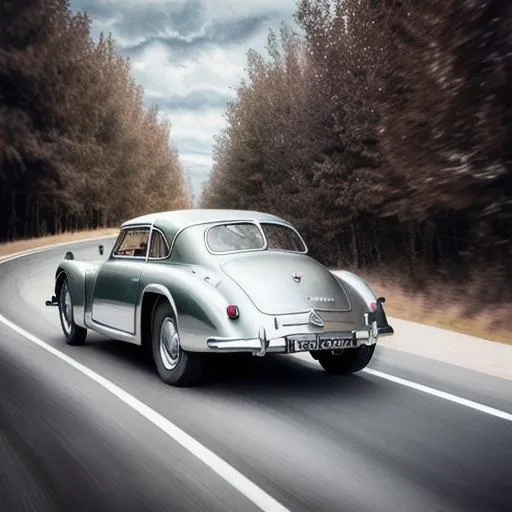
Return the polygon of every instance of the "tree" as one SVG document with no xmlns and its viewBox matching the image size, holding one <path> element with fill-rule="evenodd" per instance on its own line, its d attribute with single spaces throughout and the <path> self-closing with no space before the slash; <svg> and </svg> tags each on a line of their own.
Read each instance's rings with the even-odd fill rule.
<svg viewBox="0 0 512 512">
<path fill-rule="evenodd" d="M 90 19 L 83 13 L 71 14 L 67 0 L 32 0 L 27 2 L 3 2 L 0 6 L 0 151 L 0 217 L 6 221 L 0 228 L 0 238 L 6 239 L 52 233 L 67 229 L 89 228 L 114 224 L 129 216 L 150 210 L 158 205 L 159 209 L 189 204 L 177 153 L 170 143 L 168 122 L 159 120 L 157 110 L 143 106 L 143 90 L 131 78 L 129 61 L 118 56 L 114 39 L 102 35 L 96 44 L 90 38 Z"/>
<path fill-rule="evenodd" d="M 482 3 L 465 0 L 414 2 L 410 0 L 300 0 L 295 16 L 304 38 L 282 31 L 280 42 L 270 33 L 267 58 L 252 51 L 248 56 L 248 79 L 239 87 L 236 99 L 227 112 L 228 126 L 218 139 L 212 176 L 203 193 L 204 205 L 261 208 L 281 215 L 295 222 L 304 232 L 314 255 L 328 264 L 392 270 L 395 278 L 403 276 L 419 290 L 438 278 L 472 292 L 475 303 L 498 301 L 511 296 L 512 271 L 508 262 L 512 246 L 512 197 L 510 72 L 512 6 L 498 0 Z"/>
<path fill-rule="evenodd" d="M 307 130 L 315 136 L 313 187 L 318 190 L 317 199 L 323 205 L 319 226 L 323 234 L 321 244 L 340 248 L 332 253 L 329 260 L 358 264 L 363 252 L 367 251 L 358 240 L 357 231 L 365 231 L 368 212 L 374 213 L 377 194 L 370 193 L 376 190 L 382 174 L 382 160 L 378 143 L 378 103 L 381 93 L 380 72 L 384 55 L 382 35 L 374 26 L 377 13 L 368 3 L 352 0 L 301 0 L 295 17 L 304 30 L 310 63 L 309 88 L 311 92 L 309 101 L 310 111 Z"/>
<path fill-rule="evenodd" d="M 487 286 L 480 290 L 481 294 L 500 296 L 503 282 L 512 278 L 506 262 L 512 248 L 512 166 L 510 139 L 512 124 L 510 94 L 512 40 L 509 35 L 512 24 L 512 7 L 497 0 L 484 3 L 461 0 L 437 1 L 419 3 L 405 0 L 388 2 L 383 26 L 388 40 L 384 96 L 386 100 L 382 105 L 381 142 L 392 175 L 404 184 L 404 193 L 388 203 L 386 211 L 399 213 L 403 218 L 421 221 L 420 239 L 427 246 L 430 259 L 452 271 L 456 268 L 465 269 L 470 275 L 490 265 L 496 286 Z"/>
<path fill-rule="evenodd" d="M 298 201 L 296 196 L 303 191 L 303 169 L 306 141 L 302 130 L 296 128 L 301 125 L 305 98 L 303 49 L 299 39 L 290 29 L 283 25 L 280 32 L 280 41 L 275 33 L 270 32 L 267 47 L 271 61 L 267 61 L 254 50 L 248 53 L 248 81 L 244 81 L 237 91 L 237 98 L 228 108 L 226 114 L 228 125 L 216 140 L 214 151 L 214 166 L 211 179 L 203 192 L 201 204 L 209 206 L 229 205 L 240 208 L 257 208 L 279 210 L 279 198 L 286 192 L 287 202 L 281 206 L 289 212 Z M 303 211 L 297 215 L 302 217 Z"/>
</svg>

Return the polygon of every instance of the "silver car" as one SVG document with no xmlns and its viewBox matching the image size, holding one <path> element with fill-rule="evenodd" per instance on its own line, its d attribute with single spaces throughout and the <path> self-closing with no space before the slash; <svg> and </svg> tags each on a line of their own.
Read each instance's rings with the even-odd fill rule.
<svg viewBox="0 0 512 512">
<path fill-rule="evenodd" d="M 124 222 L 109 257 L 94 262 L 76 260 L 70 251 L 59 264 L 55 276 L 55 293 L 46 305 L 57 306 L 66 343 L 80 346 L 86 342 L 87 329 L 111 338 L 143 346 L 151 350 L 158 373 L 164 382 L 178 386 L 192 385 L 200 379 L 207 354 L 245 352 L 261 357 L 267 354 L 309 352 L 329 373 L 348 374 L 362 370 L 370 362 L 379 336 L 394 334 L 383 310 L 384 298 L 378 298 L 361 278 L 347 271 L 332 271 L 308 255 L 306 243 L 292 224 L 277 216 L 253 211 L 193 209 L 150 214 Z"/>
</svg>

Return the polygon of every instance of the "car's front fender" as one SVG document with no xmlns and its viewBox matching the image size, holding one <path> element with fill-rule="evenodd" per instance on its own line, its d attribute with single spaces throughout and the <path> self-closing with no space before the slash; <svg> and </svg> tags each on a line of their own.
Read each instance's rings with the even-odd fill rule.
<svg viewBox="0 0 512 512">
<path fill-rule="evenodd" d="M 59 263 L 55 275 L 55 294 L 58 299 L 63 277 L 67 279 L 73 305 L 73 310 L 74 322 L 81 327 L 86 328 L 84 317 L 86 305 L 85 281 L 87 272 L 96 272 L 100 263 L 96 262 L 89 262 L 66 259 Z"/>
</svg>

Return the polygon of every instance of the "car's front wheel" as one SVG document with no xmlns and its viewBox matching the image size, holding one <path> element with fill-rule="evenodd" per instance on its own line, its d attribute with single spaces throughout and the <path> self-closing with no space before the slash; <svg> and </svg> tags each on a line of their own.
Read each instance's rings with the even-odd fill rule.
<svg viewBox="0 0 512 512">
<path fill-rule="evenodd" d="M 74 322 L 72 297 L 71 295 L 67 278 L 63 277 L 60 285 L 58 297 L 58 304 L 60 323 L 68 345 L 80 346 L 85 344 L 87 334 L 87 330 L 79 326 Z"/>
<path fill-rule="evenodd" d="M 363 345 L 357 348 L 344 349 L 339 351 L 320 351 L 313 355 L 325 370 L 332 374 L 343 375 L 351 374 L 359 371 L 365 368 L 371 361 L 376 345 Z"/>
<path fill-rule="evenodd" d="M 152 353 L 155 364 L 160 377 L 167 384 L 178 386 L 190 386 L 196 384 L 199 380 L 202 374 L 204 366 L 204 354 L 185 351 L 181 346 L 181 342 L 173 310 L 169 303 L 165 301 L 158 306 L 153 317 L 152 334 Z"/>
</svg>

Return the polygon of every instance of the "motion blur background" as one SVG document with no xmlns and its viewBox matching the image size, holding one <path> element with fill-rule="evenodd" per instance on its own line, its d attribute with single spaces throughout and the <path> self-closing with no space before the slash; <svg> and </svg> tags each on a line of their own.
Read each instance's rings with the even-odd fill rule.
<svg viewBox="0 0 512 512">
<path fill-rule="evenodd" d="M 356 269 L 392 298 L 389 311 L 503 341 L 509 341 L 512 302 L 511 237 L 512 230 L 511 111 L 512 5 L 501 1 L 476 2 L 468 0 L 397 1 L 324 0 L 255 2 L 96 0 L 31 0 L 0 3 L 0 240 L 5 241 L 71 231 L 117 226 L 122 220 L 145 212 L 194 206 L 262 209 L 288 218 L 303 232 L 314 256 L 329 265 Z"/>
</svg>

